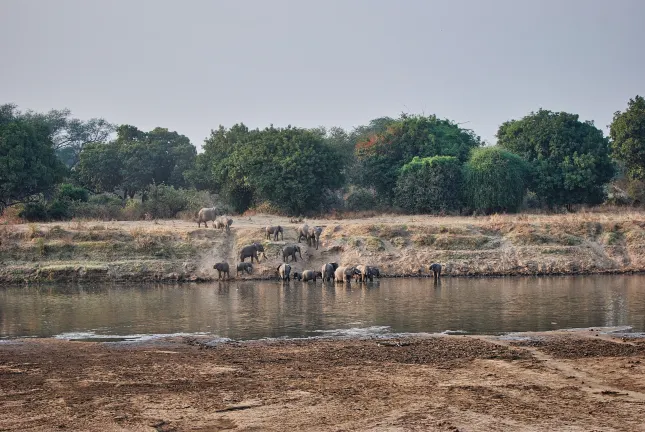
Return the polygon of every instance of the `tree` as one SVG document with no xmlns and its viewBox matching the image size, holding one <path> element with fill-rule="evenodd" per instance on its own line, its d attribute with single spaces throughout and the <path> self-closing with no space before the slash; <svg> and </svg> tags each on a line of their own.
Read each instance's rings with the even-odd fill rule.
<svg viewBox="0 0 645 432">
<path fill-rule="evenodd" d="M 85 146 L 80 155 L 80 160 L 75 173 L 80 184 L 84 185 L 95 192 L 106 192 L 113 193 L 117 189 L 121 187 L 123 183 L 123 161 L 120 153 L 119 144 L 115 142 L 105 144 L 99 143 L 92 143 Z M 123 198 L 127 198 L 125 192 Z"/>
<path fill-rule="evenodd" d="M 615 169 L 609 155 L 609 141 L 591 121 L 581 122 L 578 115 L 562 112 L 557 113 L 541 109 L 536 113 L 532 113 L 520 120 L 513 120 L 502 124 L 497 133 L 498 145 L 515 153 L 530 163 L 533 173 L 533 181 L 529 188 L 543 201 L 549 206 L 566 205 L 569 209 L 572 204 L 597 204 L 602 202 L 605 194 L 604 185 L 613 177 Z"/>
<path fill-rule="evenodd" d="M 203 154 L 198 158 L 201 171 L 211 179 L 207 183 L 215 185 L 215 192 L 221 192 L 238 212 L 242 212 L 255 203 L 266 201 L 283 211 L 298 214 L 320 209 L 322 197 L 326 191 L 340 187 L 343 181 L 342 168 L 342 158 L 337 150 L 327 145 L 320 130 L 310 130 L 290 127 L 284 128 L 269 127 L 263 130 L 249 130 L 244 124 L 237 124 L 228 130 L 222 127 L 212 132 L 210 137 L 205 141 Z"/>
<path fill-rule="evenodd" d="M 473 150 L 469 159 L 464 166 L 463 170 L 464 176 L 464 198 L 470 209 L 489 214 L 495 212 L 515 212 L 519 210 L 527 190 L 526 185 L 530 170 L 527 162 L 515 154 L 499 147 L 485 147 Z"/>
<path fill-rule="evenodd" d="M 115 130 L 115 126 L 102 118 L 94 118 L 84 121 L 71 117 L 71 111 L 67 109 L 61 110 L 51 110 L 46 113 L 38 113 L 31 111 L 27 111 L 24 115 L 27 119 L 40 121 L 47 125 L 56 153 L 69 168 L 73 168 L 79 161 L 80 153 L 85 145 L 91 143 L 106 142 L 109 137 Z"/>
<path fill-rule="evenodd" d="M 61 181 L 67 171 L 55 154 L 49 131 L 48 125 L 40 119 L 26 117 L 16 110 L 15 105 L 2 105 L 0 109 L 0 212 L 6 207 L 19 202 L 25 202 L 40 194 L 49 192 Z"/>
<path fill-rule="evenodd" d="M 411 161 L 402 167 L 401 172 L 396 184 L 394 204 L 411 213 L 435 213 L 459 209 L 462 203 L 460 198 L 462 178 L 461 165 L 456 157 L 450 156 L 436 156 L 427 158 L 414 157 Z"/>
<path fill-rule="evenodd" d="M 623 112 L 618 111 L 614 115 L 613 120 L 610 126 L 610 136 L 612 143 L 613 154 L 616 159 L 623 163 L 628 177 L 633 180 L 645 180 L 645 99 L 637 95 L 634 99 L 630 99 L 627 109 Z"/>
<path fill-rule="evenodd" d="M 435 156 L 453 156 L 461 162 L 465 161 L 471 149 L 475 148 L 481 145 L 480 139 L 471 130 L 462 129 L 456 124 L 448 120 L 442 120 L 433 115 L 427 117 L 402 115 L 400 119 L 388 125 L 384 131 L 370 135 L 368 139 L 357 143 L 356 148 L 357 158 L 361 161 L 362 179 L 362 185 L 369 187 L 374 187 L 379 197 L 387 203 L 391 203 L 394 196 L 394 190 L 401 168 L 416 156 L 423 158 Z"/>
</svg>

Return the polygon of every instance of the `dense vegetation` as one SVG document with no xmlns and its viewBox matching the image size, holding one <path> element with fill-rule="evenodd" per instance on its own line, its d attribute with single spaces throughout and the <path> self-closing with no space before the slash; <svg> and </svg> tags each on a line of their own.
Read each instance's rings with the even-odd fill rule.
<svg viewBox="0 0 645 432">
<path fill-rule="evenodd" d="M 159 126 L 148 133 L 130 125 L 116 126 L 99 117 L 85 121 L 73 118 L 68 110 L 54 110 L 47 113 L 21 112 L 13 105 L 0 105 L 0 210 L 16 205 L 22 217 L 29 220 L 69 219 L 74 217 L 116 219 L 191 217 L 200 207 L 216 205 L 239 213 L 252 209 L 290 215 L 322 213 L 334 210 L 364 211 L 371 210 L 437 214 L 515 212 L 526 206 L 554 209 L 608 202 L 626 204 L 643 202 L 645 178 L 645 100 L 637 95 L 623 112 L 616 112 L 607 138 L 592 122 L 581 122 L 576 114 L 541 110 L 502 124 L 497 132 L 498 146 L 484 148 L 478 135 L 456 123 L 436 116 L 402 115 L 398 118 L 382 117 L 348 131 L 338 127 L 306 129 L 295 127 L 250 129 L 242 123 L 213 130 L 199 152 L 186 136 Z"/>
</svg>

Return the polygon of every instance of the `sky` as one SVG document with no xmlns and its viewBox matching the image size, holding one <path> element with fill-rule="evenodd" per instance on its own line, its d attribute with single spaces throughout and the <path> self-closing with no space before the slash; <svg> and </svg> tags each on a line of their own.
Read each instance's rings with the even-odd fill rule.
<svg viewBox="0 0 645 432">
<path fill-rule="evenodd" d="M 0 0 L 0 102 L 38 111 L 67 108 L 78 118 L 102 117 L 115 124 L 131 124 L 147 131 L 159 126 L 185 134 L 199 148 L 212 129 L 241 122 L 251 127 L 282 126 L 353 128 L 381 116 L 397 117 L 402 113 L 433 115 L 460 123 L 493 145 L 499 124 L 541 109 L 579 113 L 581 120 L 593 120 L 606 134 L 614 112 L 625 109 L 630 98 L 645 94 L 645 0 L 325 0 L 226 0 Z"/>
</svg>

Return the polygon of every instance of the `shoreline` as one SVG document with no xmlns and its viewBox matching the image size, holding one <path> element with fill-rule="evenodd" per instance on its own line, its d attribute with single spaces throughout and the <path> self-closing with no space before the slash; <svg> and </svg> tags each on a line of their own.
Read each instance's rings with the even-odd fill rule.
<svg viewBox="0 0 645 432">
<path fill-rule="evenodd" d="M 476 217 L 384 216 L 365 219 L 333 220 L 313 219 L 305 221 L 311 226 L 323 226 L 320 249 L 297 242 L 296 231 L 299 225 L 289 223 L 287 218 L 267 215 L 234 218 L 230 233 L 211 228 L 197 228 L 193 222 L 177 220 L 126 222 L 84 221 L 0 226 L 0 283 L 25 283 L 112 282 L 159 282 L 163 283 L 212 282 L 219 280 L 212 264 L 223 261 L 230 263 L 232 280 L 277 280 L 276 267 L 283 262 L 280 250 L 287 244 L 296 244 L 301 247 L 301 258 L 291 264 L 294 271 L 319 268 L 326 262 L 337 262 L 341 265 L 365 264 L 379 267 L 384 278 L 429 277 L 429 264 L 439 262 L 444 267 L 442 277 L 483 277 L 633 274 L 645 273 L 645 213 L 634 212 L 625 214 L 599 213 L 542 216 L 532 215 Z M 253 274 L 236 277 L 235 268 L 240 247 L 259 241 L 265 248 L 266 259 L 254 264 Z M 284 225 L 284 241 L 267 240 L 263 232 L 265 225 Z"/>
<path fill-rule="evenodd" d="M 433 335 L 334 340 L 278 340 L 206 345 L 208 338 L 177 337 L 136 344 L 69 341 L 31 338 L 9 343 L 0 343 L 0 403 L 3 407 L 0 429 L 44 431 L 59 428 L 76 431 L 123 430 L 179 431 L 184 430 L 367 430 L 490 431 L 517 430 L 605 430 L 628 431 L 644 430 L 645 406 L 645 340 L 625 338 L 596 328 L 561 331 L 516 333 L 512 338 L 481 335 Z"/>
</svg>

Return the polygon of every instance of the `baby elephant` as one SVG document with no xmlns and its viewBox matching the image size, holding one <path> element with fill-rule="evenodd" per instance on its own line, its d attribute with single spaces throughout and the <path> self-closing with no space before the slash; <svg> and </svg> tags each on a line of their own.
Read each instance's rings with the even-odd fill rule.
<svg viewBox="0 0 645 432">
<path fill-rule="evenodd" d="M 237 269 L 236 276 L 239 276 L 240 271 L 241 272 L 247 272 L 248 274 L 252 274 L 253 267 L 251 263 L 242 262 L 237 264 Z"/>
<path fill-rule="evenodd" d="M 300 273 L 296 272 L 294 272 L 293 277 L 294 280 L 302 280 L 302 275 Z"/>
<path fill-rule="evenodd" d="M 222 273 L 226 275 L 226 279 L 229 279 L 230 277 L 229 271 L 229 267 L 228 263 L 224 262 L 219 262 L 221 263 L 217 263 L 212 267 L 218 271 L 218 280 L 223 278 L 222 277 Z"/>
<path fill-rule="evenodd" d="M 437 280 L 441 277 L 441 273 L 442 267 L 441 265 L 437 263 L 434 263 L 430 265 L 430 270 L 431 272 L 432 270 L 434 279 Z"/>
</svg>

